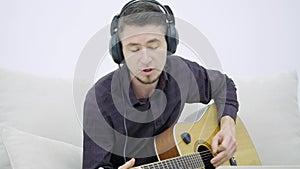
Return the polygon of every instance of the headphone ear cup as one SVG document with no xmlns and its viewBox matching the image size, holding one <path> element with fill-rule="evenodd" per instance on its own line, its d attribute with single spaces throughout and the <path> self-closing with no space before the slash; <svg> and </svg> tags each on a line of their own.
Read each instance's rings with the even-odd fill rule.
<svg viewBox="0 0 300 169">
<path fill-rule="evenodd" d="M 119 15 L 115 15 L 111 23 L 110 30 L 111 38 L 109 44 L 109 51 L 115 63 L 120 64 L 121 64 L 124 59 L 123 53 L 122 50 L 122 45 L 119 38 L 118 33 L 118 27 Z"/>
<path fill-rule="evenodd" d="M 174 24 L 169 24 L 167 28 L 166 39 L 168 51 L 169 53 L 174 54 L 176 52 L 177 46 L 179 42 L 178 32 L 177 31 Z"/>
<path fill-rule="evenodd" d="M 120 64 L 123 62 L 124 58 L 122 50 L 122 45 L 120 41 L 119 37 L 117 33 L 114 33 L 111 37 L 110 41 L 109 50 L 110 53 L 115 63 Z"/>
</svg>

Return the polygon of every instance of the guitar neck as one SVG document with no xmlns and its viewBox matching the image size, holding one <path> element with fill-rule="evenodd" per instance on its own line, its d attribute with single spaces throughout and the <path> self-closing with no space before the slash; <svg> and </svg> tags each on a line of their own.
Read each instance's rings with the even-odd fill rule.
<svg viewBox="0 0 300 169">
<path fill-rule="evenodd" d="M 205 166 L 201 158 L 201 156 L 199 152 L 194 153 L 183 156 L 180 156 L 173 158 L 165 160 L 139 166 L 140 167 L 143 169 L 155 169 L 174 168 L 182 169 L 189 168 L 204 168 Z"/>
</svg>

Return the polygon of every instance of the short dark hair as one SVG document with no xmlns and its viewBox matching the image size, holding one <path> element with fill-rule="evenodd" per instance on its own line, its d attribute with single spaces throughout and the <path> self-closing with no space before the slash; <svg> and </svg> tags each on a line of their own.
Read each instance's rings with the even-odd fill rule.
<svg viewBox="0 0 300 169">
<path fill-rule="evenodd" d="M 130 5 L 125 10 L 121 12 L 119 21 L 118 25 L 119 33 L 121 33 L 122 32 L 125 25 L 131 25 L 144 26 L 149 24 L 160 25 L 166 30 L 167 26 L 167 19 L 165 14 L 159 6 L 153 3 L 149 2 L 140 1 Z"/>
</svg>

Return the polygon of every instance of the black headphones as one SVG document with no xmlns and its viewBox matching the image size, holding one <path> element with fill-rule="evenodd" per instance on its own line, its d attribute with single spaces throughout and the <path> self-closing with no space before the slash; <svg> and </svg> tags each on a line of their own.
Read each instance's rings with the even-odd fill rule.
<svg viewBox="0 0 300 169">
<path fill-rule="evenodd" d="M 131 0 L 131 1 L 124 5 L 124 6 L 121 10 L 120 14 L 114 16 L 112 21 L 111 24 L 110 31 L 111 37 L 109 45 L 109 51 L 115 63 L 120 64 L 124 61 L 124 56 L 122 50 L 122 46 L 118 33 L 118 25 L 119 19 L 123 12 L 131 5 L 138 2 L 149 2 L 157 5 L 161 8 L 162 8 L 166 16 L 167 29 L 165 37 L 166 38 L 167 46 L 168 53 L 172 53 L 171 54 L 175 53 L 178 43 L 179 43 L 177 29 L 176 31 L 175 24 L 175 19 L 172 11 L 170 7 L 166 5 L 163 5 L 158 2 L 154 0 Z"/>
</svg>

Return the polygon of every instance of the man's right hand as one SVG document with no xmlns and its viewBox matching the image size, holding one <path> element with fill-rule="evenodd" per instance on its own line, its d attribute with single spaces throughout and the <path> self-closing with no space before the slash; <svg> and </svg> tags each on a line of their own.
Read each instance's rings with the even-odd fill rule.
<svg viewBox="0 0 300 169">
<path fill-rule="evenodd" d="M 135 162 L 135 160 L 133 157 L 132 159 L 128 161 L 124 164 L 121 166 L 117 168 L 119 169 L 128 169 L 134 166 Z M 136 169 L 141 169 L 141 167 L 137 167 Z"/>
</svg>

